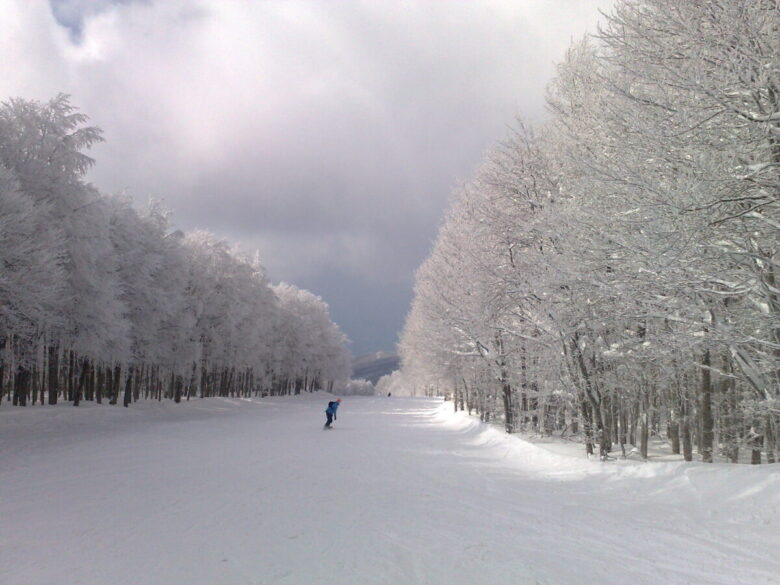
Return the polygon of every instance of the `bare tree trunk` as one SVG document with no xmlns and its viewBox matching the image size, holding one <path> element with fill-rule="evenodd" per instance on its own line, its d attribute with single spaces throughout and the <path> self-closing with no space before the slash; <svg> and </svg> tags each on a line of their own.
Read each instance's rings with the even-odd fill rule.
<svg viewBox="0 0 780 585">
<path fill-rule="evenodd" d="M 94 364 L 95 363 L 90 362 L 87 382 L 88 400 L 95 400 L 96 390 L 96 381 L 97 369 Z"/>
<path fill-rule="evenodd" d="M 128 366 L 127 374 L 127 378 L 125 382 L 124 394 L 123 399 L 123 406 L 127 408 L 130 404 L 132 399 L 132 387 L 134 370 L 132 366 Z"/>
<path fill-rule="evenodd" d="M 103 386 L 105 383 L 105 370 L 101 367 L 96 368 L 95 395 L 95 399 L 98 404 L 102 404 L 102 398 Z"/>
<path fill-rule="evenodd" d="M 601 419 L 603 420 L 604 427 L 604 434 L 609 444 L 609 449 L 611 452 L 612 445 L 617 434 L 613 433 L 613 406 L 614 402 L 610 396 L 604 394 L 600 402 Z"/>
<path fill-rule="evenodd" d="M 121 365 L 116 364 L 113 371 L 111 394 L 110 404 L 115 405 L 118 403 L 119 389 L 121 382 Z"/>
<path fill-rule="evenodd" d="M 756 437 L 751 440 L 751 464 L 761 464 L 762 460 L 761 449 L 762 437 Z"/>
<path fill-rule="evenodd" d="M 611 441 L 609 437 L 609 432 L 602 417 L 600 402 L 601 395 L 591 378 L 590 374 L 579 346 L 578 337 L 576 333 L 570 340 L 572 354 L 575 358 L 582 376 L 585 394 L 590 404 L 589 411 L 593 422 L 599 434 L 600 442 L 600 458 L 605 459 L 611 449 Z"/>
<path fill-rule="evenodd" d="M 680 454 L 680 435 L 679 412 L 677 408 L 673 405 L 670 406 L 670 417 L 668 429 L 668 434 L 671 441 L 672 453 L 675 454 Z"/>
<path fill-rule="evenodd" d="M 4 394 L 5 388 L 5 356 L 6 338 L 3 337 L 0 341 L 0 402 L 2 402 Z"/>
<path fill-rule="evenodd" d="M 702 359 L 702 370 L 700 404 L 700 418 L 701 438 L 700 451 L 703 462 L 713 463 L 713 451 L 714 421 L 712 411 L 712 389 L 710 365 L 711 365 L 709 349 L 706 349 Z"/>
<path fill-rule="evenodd" d="M 527 429 L 529 420 L 528 413 L 529 406 L 528 399 L 528 372 L 526 348 L 527 347 L 523 346 L 520 353 L 520 406 L 521 418 L 519 423 L 522 429 Z"/>
<path fill-rule="evenodd" d="M 197 366 L 195 362 L 193 362 L 193 366 L 189 384 L 187 388 L 186 398 L 189 402 L 193 389 L 194 389 L 198 379 L 197 372 Z"/>
<path fill-rule="evenodd" d="M 693 455 L 692 440 L 690 424 L 690 417 L 688 411 L 687 404 L 683 401 L 681 401 L 680 410 L 682 416 L 681 425 L 681 430 L 684 460 L 689 462 L 693 460 Z"/>
<path fill-rule="evenodd" d="M 646 390 L 644 390 L 641 399 L 640 430 L 640 454 L 643 459 L 648 459 L 649 435 L 649 398 Z"/>
<path fill-rule="evenodd" d="M 181 402 L 182 392 L 182 378 L 180 375 L 176 375 L 174 379 L 174 402 L 178 404 Z"/>
<path fill-rule="evenodd" d="M 594 445 L 592 427 L 591 418 L 589 413 L 590 405 L 583 396 L 581 400 L 582 425 L 585 438 L 586 454 L 590 456 L 594 454 Z"/>
<path fill-rule="evenodd" d="M 136 366 L 136 373 L 134 381 L 133 388 L 132 392 L 133 400 L 137 402 L 140 398 L 140 395 L 146 373 L 146 366 L 143 362 L 140 366 Z"/>
<path fill-rule="evenodd" d="M 504 367 L 502 365 L 501 372 L 501 384 L 505 421 L 505 429 L 507 433 L 511 434 L 515 432 L 515 426 L 512 393 L 512 388 L 508 381 L 507 373 Z"/>
<path fill-rule="evenodd" d="M 82 362 L 79 375 L 79 379 L 73 393 L 73 406 L 79 406 L 83 390 L 85 386 L 87 377 L 88 369 L 88 358 L 82 358 Z"/>
<path fill-rule="evenodd" d="M 31 373 L 29 369 L 23 366 L 19 366 L 15 377 L 14 386 L 14 404 L 20 406 L 26 406 L 30 385 Z"/>
<path fill-rule="evenodd" d="M 776 462 L 775 453 L 775 436 L 773 420 L 770 414 L 765 417 L 765 430 L 764 437 L 765 451 L 768 465 Z"/>
<path fill-rule="evenodd" d="M 204 398 L 208 396 L 208 378 L 205 363 L 201 361 L 200 368 L 200 398 Z"/>
<path fill-rule="evenodd" d="M 38 369 L 37 365 L 33 365 L 31 377 L 31 399 L 32 405 L 35 405 L 37 401 L 39 384 Z"/>
<path fill-rule="evenodd" d="M 734 463 L 738 463 L 739 457 L 739 443 L 741 427 L 741 423 L 737 407 L 737 397 L 735 391 L 734 384 L 725 376 L 721 376 L 719 384 L 719 393 L 721 397 L 721 407 L 720 411 L 721 427 L 721 434 L 723 446 L 723 452 L 730 462 Z M 730 362 L 727 357 L 724 362 L 724 372 L 730 372 Z"/>
<path fill-rule="evenodd" d="M 68 352 L 67 385 L 67 394 L 68 392 L 67 401 L 74 401 L 75 385 L 75 371 L 76 367 L 75 360 L 75 353 L 72 349 Z"/>
</svg>

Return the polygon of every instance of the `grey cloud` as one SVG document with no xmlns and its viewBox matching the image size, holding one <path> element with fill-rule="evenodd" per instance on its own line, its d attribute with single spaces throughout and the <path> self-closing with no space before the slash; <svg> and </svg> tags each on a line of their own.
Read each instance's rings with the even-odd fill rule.
<svg viewBox="0 0 780 585">
<path fill-rule="evenodd" d="M 52 6 L 60 21 L 82 33 L 74 42 L 40 1 L 0 0 L 0 16 L 19 17 L 23 33 L 1 47 L 23 70 L 0 80 L 0 95 L 45 98 L 64 90 L 104 130 L 107 141 L 92 152 L 98 162 L 90 179 L 106 191 L 127 191 L 141 204 L 151 197 L 163 200 L 183 229 L 206 228 L 244 247 L 259 246 L 272 279 L 289 279 L 324 296 L 355 340 L 355 352 L 384 349 L 402 323 L 400 306 L 409 301 L 413 271 L 425 256 L 452 189 L 467 179 L 485 151 L 504 134 L 516 113 L 537 121 L 543 116 L 543 87 L 573 36 L 580 36 L 609 2 L 573 0 L 406 2 L 246 2 L 242 0 L 163 0 L 135 2 L 60 0 Z M 367 328 L 377 330 L 373 346 Z"/>
</svg>

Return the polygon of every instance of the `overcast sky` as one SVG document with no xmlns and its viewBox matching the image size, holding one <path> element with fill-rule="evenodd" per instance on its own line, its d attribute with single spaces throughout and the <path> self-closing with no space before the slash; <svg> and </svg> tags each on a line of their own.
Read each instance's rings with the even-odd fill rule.
<svg viewBox="0 0 780 585">
<path fill-rule="evenodd" d="M 104 131 L 107 142 L 91 150 L 97 163 L 89 179 L 104 192 L 127 192 L 142 206 L 150 198 L 160 199 L 171 210 L 177 228 L 206 229 L 243 248 L 259 249 L 272 281 L 288 281 L 322 296 L 330 304 L 332 316 L 352 340 L 354 354 L 394 349 L 412 294 L 414 271 L 427 254 L 454 187 L 467 180 L 487 149 L 504 136 L 517 115 L 533 122 L 544 118 L 544 89 L 571 40 L 595 28 L 599 8 L 608 8 L 609 0 L 342 1 L 338 0 L 0 0 L 1 101 L 11 97 L 47 100 L 62 91 Z"/>
</svg>

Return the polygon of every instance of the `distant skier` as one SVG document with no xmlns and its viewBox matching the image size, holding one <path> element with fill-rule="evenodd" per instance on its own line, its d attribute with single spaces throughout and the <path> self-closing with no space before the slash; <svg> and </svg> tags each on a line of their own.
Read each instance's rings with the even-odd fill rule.
<svg viewBox="0 0 780 585">
<path fill-rule="evenodd" d="M 337 418 L 336 414 L 338 407 L 341 403 L 341 399 L 337 397 L 336 401 L 332 401 L 328 403 L 328 407 L 325 411 L 327 420 L 323 428 L 332 428 L 331 425 L 333 421 Z"/>
</svg>

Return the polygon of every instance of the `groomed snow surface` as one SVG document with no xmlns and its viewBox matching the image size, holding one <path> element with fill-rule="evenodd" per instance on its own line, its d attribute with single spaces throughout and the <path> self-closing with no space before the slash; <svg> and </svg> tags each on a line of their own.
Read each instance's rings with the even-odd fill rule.
<svg viewBox="0 0 780 585">
<path fill-rule="evenodd" d="M 327 394 L 245 400 L 209 399 L 180 404 L 145 402 L 123 407 L 90 405 L 0 409 L 0 582 L 4 585 L 554 585 L 741 585 L 780 584 L 780 468 L 775 465 L 750 466 L 588 461 L 507 436 L 464 415 L 451 413 L 452 405 L 431 399 L 344 398 L 334 430 L 322 430 Z"/>
</svg>

